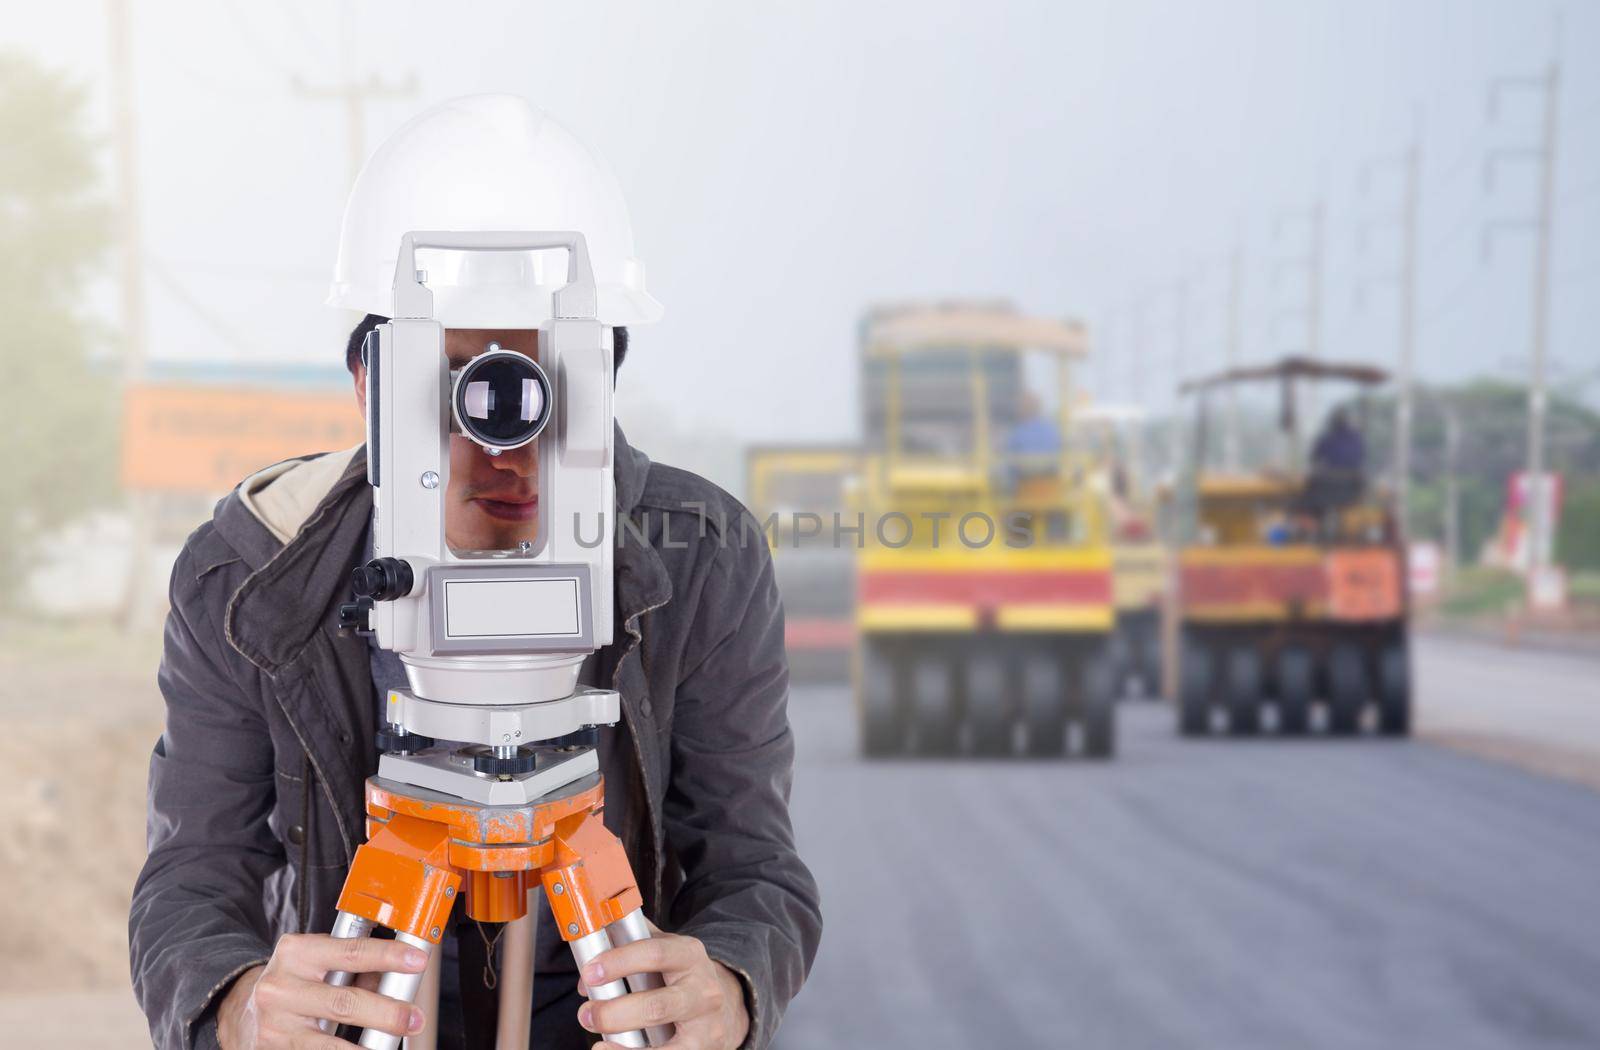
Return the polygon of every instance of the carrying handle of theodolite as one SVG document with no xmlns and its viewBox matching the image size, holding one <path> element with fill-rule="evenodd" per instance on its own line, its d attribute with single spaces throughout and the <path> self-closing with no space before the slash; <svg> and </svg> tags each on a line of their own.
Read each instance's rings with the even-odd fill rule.
<svg viewBox="0 0 1600 1050">
<path fill-rule="evenodd" d="M 529 231 L 411 231 L 402 235 L 394 281 L 394 316 L 406 318 L 428 318 L 432 316 L 432 296 L 416 266 L 415 255 L 417 249 L 431 249 L 465 251 L 523 251 L 566 250 L 568 257 L 567 283 L 555 292 L 552 312 L 556 318 L 595 319 L 598 311 L 597 291 L 585 237 L 578 231 L 533 232 Z"/>
</svg>

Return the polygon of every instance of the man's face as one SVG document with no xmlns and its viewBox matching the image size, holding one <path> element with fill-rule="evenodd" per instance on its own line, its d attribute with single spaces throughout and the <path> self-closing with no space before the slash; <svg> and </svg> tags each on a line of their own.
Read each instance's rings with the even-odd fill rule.
<svg viewBox="0 0 1600 1050">
<path fill-rule="evenodd" d="M 445 538 L 453 550 L 514 548 L 522 540 L 534 540 L 538 530 L 538 440 L 493 457 L 465 436 L 451 433 L 449 479 L 445 497 Z M 537 332 L 531 330 L 446 329 L 445 346 L 452 371 L 463 367 L 469 360 L 485 351 L 491 342 L 538 360 Z M 364 366 L 358 365 L 355 380 L 358 401 L 364 415 L 366 408 L 366 375 Z"/>
</svg>

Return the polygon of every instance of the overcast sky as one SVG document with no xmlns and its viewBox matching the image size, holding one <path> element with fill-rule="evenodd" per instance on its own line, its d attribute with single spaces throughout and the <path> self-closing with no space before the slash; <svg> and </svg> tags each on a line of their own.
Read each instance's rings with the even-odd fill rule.
<svg viewBox="0 0 1600 1050">
<path fill-rule="evenodd" d="M 518 91 L 550 111 L 609 157 L 631 202 L 638 250 L 667 318 L 637 336 L 622 383 L 622 415 L 662 431 L 706 427 L 740 439 L 845 438 L 855 430 L 854 324 L 866 303 L 932 295 L 1005 295 L 1031 311 L 1084 318 L 1103 353 L 1088 377 L 1103 396 L 1166 405 L 1177 372 L 1221 362 L 1229 249 L 1244 245 L 1244 357 L 1304 348 L 1305 273 L 1288 262 L 1308 247 L 1298 213 L 1320 196 L 1327 202 L 1324 353 L 1390 362 L 1396 351 L 1395 269 L 1398 168 L 1377 167 L 1363 195 L 1358 175 L 1366 159 L 1396 154 L 1420 117 L 1423 153 L 1419 366 L 1431 378 L 1523 369 L 1529 347 L 1533 241 L 1525 232 L 1497 236 L 1489 264 L 1479 261 L 1483 222 L 1532 215 L 1537 165 L 1512 160 L 1488 195 L 1480 176 L 1485 147 L 1536 143 L 1542 100 L 1537 92 L 1510 93 L 1490 125 L 1484 95 L 1492 75 L 1540 73 L 1551 56 L 1554 8 L 1542 2 L 1351 2 L 494 3 L 350 2 L 340 25 L 335 3 L 147 2 L 132 3 L 152 354 L 160 359 L 325 362 L 338 359 L 344 319 L 321 305 L 348 181 L 345 108 L 295 91 L 350 76 L 417 83 L 415 94 L 366 106 L 367 149 L 419 108 L 465 92 Z M 1600 11 L 1574 3 L 1565 15 L 1551 349 L 1569 388 L 1600 366 Z M 102 2 L 10 3 L 6 41 L 105 92 L 106 26 Z M 1178 282 L 1189 282 L 1187 361 L 1175 359 Z"/>
</svg>

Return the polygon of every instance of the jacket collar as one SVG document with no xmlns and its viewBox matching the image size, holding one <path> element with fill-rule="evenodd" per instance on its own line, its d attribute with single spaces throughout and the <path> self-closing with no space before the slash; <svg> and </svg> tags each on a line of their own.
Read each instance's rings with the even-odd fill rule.
<svg viewBox="0 0 1600 1050">
<path fill-rule="evenodd" d="M 225 633 L 230 645 L 269 675 L 296 657 L 324 623 L 325 615 L 348 590 L 350 569 L 360 559 L 371 517 L 372 495 L 366 479 L 366 453 L 362 447 L 290 541 L 285 545 L 249 510 L 237 489 L 217 512 L 218 528 L 255 570 L 230 598 L 225 614 Z"/>
<path fill-rule="evenodd" d="M 215 528 L 253 570 L 230 599 L 225 615 L 225 634 L 232 646 L 269 675 L 297 657 L 347 591 L 350 570 L 361 559 L 372 512 L 372 494 L 366 478 L 367 454 L 363 445 L 287 545 L 278 539 L 253 511 L 238 488 L 220 503 L 214 516 Z M 656 550 L 630 539 L 615 550 L 615 605 L 621 623 L 634 635 L 640 615 L 671 600 L 671 582 Z M 614 481 L 617 518 L 632 514 L 643 495 L 650 464 L 647 455 L 629 445 L 619 425 L 614 429 Z"/>
<path fill-rule="evenodd" d="M 619 621 L 636 642 L 638 634 L 638 620 L 644 613 L 667 603 L 672 597 L 671 581 L 658 553 L 652 546 L 640 543 L 630 532 L 615 549 L 614 567 L 615 603 Z M 632 515 L 642 498 L 650 465 L 648 457 L 628 443 L 619 425 L 614 432 L 614 473 L 618 527 L 622 518 Z"/>
</svg>

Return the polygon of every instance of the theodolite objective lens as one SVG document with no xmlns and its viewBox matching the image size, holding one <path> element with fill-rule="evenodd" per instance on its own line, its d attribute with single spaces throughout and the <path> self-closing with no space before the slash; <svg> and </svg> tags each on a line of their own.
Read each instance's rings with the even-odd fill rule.
<svg viewBox="0 0 1600 1050">
<path fill-rule="evenodd" d="M 452 409 L 456 430 L 492 451 L 514 449 L 531 442 L 549 421 L 552 389 L 548 377 L 532 358 L 512 350 L 491 349 L 472 360 L 457 373 L 452 398 Z"/>
</svg>

